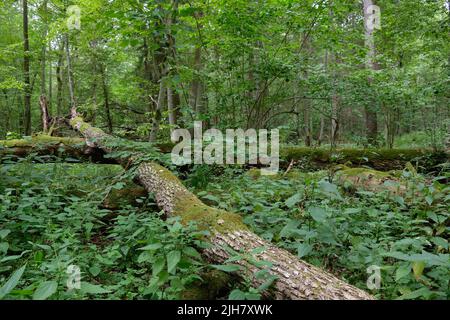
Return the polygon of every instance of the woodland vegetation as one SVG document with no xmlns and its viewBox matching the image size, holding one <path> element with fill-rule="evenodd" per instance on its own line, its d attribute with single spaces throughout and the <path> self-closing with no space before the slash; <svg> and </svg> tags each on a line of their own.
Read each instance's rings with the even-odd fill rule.
<svg viewBox="0 0 450 320">
<path fill-rule="evenodd" d="M 450 120 L 449 87 L 450 63 L 450 1 L 443 0 L 77 0 L 1 0 L 0 13 L 0 299 L 450 299 L 450 189 L 449 184 Z M 280 169 L 276 175 L 261 176 L 261 163 L 250 165 L 197 164 L 173 165 L 171 133 L 178 128 L 193 130 L 195 121 L 201 121 L 204 129 L 278 129 L 280 133 Z"/>
</svg>

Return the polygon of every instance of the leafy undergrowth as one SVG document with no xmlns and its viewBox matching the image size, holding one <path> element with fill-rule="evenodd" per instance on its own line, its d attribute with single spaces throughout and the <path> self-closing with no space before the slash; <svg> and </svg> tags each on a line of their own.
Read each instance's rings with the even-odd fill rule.
<svg viewBox="0 0 450 320">
<path fill-rule="evenodd" d="M 32 164 L 25 163 L 0 166 L 0 298 L 19 299 L 176 299 L 184 296 L 211 266 L 204 262 L 197 250 L 207 245 L 201 239 L 204 234 L 193 225 L 184 227 L 175 219 L 164 220 L 151 197 L 140 198 L 134 204 L 124 203 L 116 210 L 107 209 L 104 205 L 106 199 L 116 190 L 125 190 L 131 178 L 118 166 L 75 164 Z M 209 204 L 242 214 L 245 222 L 258 234 L 279 246 L 287 249 L 309 262 L 328 270 L 351 283 L 367 290 L 368 267 L 379 266 L 381 273 L 381 288 L 370 292 L 382 299 L 445 299 L 449 297 L 450 260 L 448 239 L 449 231 L 448 194 L 449 188 L 436 183 L 426 183 L 422 176 L 404 171 L 405 179 L 416 186 L 415 191 L 402 196 L 362 191 L 349 193 L 329 182 L 328 172 L 290 174 L 289 178 L 256 177 L 235 168 L 220 169 L 219 173 L 200 168 L 189 175 L 187 182 L 202 199 Z M 245 285 L 234 288 L 232 283 L 227 290 L 232 290 L 229 298 L 260 298 L 258 290 Z M 77 289 L 77 269 L 81 270 L 80 289 Z"/>
<path fill-rule="evenodd" d="M 294 179 L 279 179 L 268 177 L 255 178 L 247 174 L 236 176 L 233 171 L 226 178 L 222 176 L 206 186 L 206 190 L 200 190 L 196 193 L 211 205 L 243 214 L 245 222 L 260 236 L 297 254 L 299 258 L 326 269 L 353 284 L 367 290 L 367 281 L 372 282 L 370 277 L 379 267 L 381 278 L 380 289 L 370 291 L 379 299 L 446 299 L 450 297 L 449 212 L 450 188 L 436 182 L 427 184 L 422 176 L 405 171 L 403 175 L 408 183 L 415 186 L 415 191 L 410 191 L 402 196 L 392 195 L 387 191 L 378 193 L 363 191 L 348 193 L 329 182 L 328 172 L 323 171 L 309 174 L 296 174 Z"/>
<path fill-rule="evenodd" d="M 196 249 L 205 245 L 201 240 L 203 233 L 198 231 L 194 226 L 184 227 L 175 219 L 163 220 L 151 199 L 144 198 L 138 199 L 139 206 L 124 205 L 120 210 L 114 211 L 103 208 L 103 203 L 111 190 L 124 188 L 127 179 L 119 166 L 104 165 L 20 164 L 1 166 L 0 195 L 0 298 L 17 299 L 168 299 L 179 298 L 188 287 L 199 279 L 200 272 L 206 267 Z"/>
</svg>

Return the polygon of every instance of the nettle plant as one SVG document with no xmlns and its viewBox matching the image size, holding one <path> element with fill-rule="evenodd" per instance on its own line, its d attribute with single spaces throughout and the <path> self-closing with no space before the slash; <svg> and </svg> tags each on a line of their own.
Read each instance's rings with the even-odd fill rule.
<svg viewBox="0 0 450 320">
<path fill-rule="evenodd" d="M 291 173 L 287 179 L 282 178 L 254 177 L 248 174 L 229 179 L 217 179 L 198 195 L 213 205 L 228 210 L 242 213 L 246 224 L 259 235 L 291 251 L 309 262 L 326 269 L 367 290 L 368 267 L 379 266 L 381 273 L 381 288 L 372 292 L 377 298 L 392 299 L 443 299 L 449 296 L 449 276 L 450 260 L 448 236 L 450 216 L 448 209 L 450 188 L 437 182 L 443 178 L 438 177 L 431 181 L 413 171 L 406 170 L 401 174 L 408 191 L 401 196 L 387 192 L 373 192 L 361 190 L 347 191 L 328 181 L 328 172 L 304 173 Z"/>
<path fill-rule="evenodd" d="M 176 299 L 195 282 L 201 282 L 200 273 L 208 267 L 197 250 L 205 246 L 204 240 L 205 232 L 192 225 L 182 226 L 177 218 L 163 220 L 151 198 L 136 199 L 137 205 L 124 205 L 113 211 L 102 206 L 111 189 L 123 189 L 131 182 L 119 166 L 49 164 L 41 165 L 25 163 L 1 166 L 2 178 L 0 185 L 0 298 L 17 299 L 71 299 L 75 298 L 158 299 Z M 74 282 L 69 271 L 74 266 L 80 270 L 79 283 Z M 70 282 L 74 287 L 68 288 Z"/>
</svg>

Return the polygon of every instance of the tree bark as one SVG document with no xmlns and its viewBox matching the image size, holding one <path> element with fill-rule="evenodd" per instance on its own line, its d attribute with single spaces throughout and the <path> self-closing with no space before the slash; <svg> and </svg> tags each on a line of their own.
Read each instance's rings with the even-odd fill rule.
<svg viewBox="0 0 450 320">
<path fill-rule="evenodd" d="M 105 113 L 107 122 L 108 132 L 111 133 L 113 132 L 113 126 L 111 114 L 110 109 L 109 97 L 109 93 L 107 83 L 106 67 L 103 65 L 101 65 L 102 87 L 103 88 L 104 104 Z"/>
<path fill-rule="evenodd" d="M 24 55 L 24 59 L 23 68 L 25 88 L 24 89 L 24 129 L 25 135 L 31 135 L 31 96 L 30 73 L 30 50 L 29 46 L 28 25 L 28 0 L 23 0 L 22 4 L 23 6 L 23 35 Z"/>
<path fill-rule="evenodd" d="M 56 69 L 57 87 L 57 101 L 56 114 L 58 117 L 61 116 L 62 112 L 63 96 L 63 64 L 64 46 L 64 42 L 61 42 L 61 47 L 59 51 L 58 60 Z"/>
<path fill-rule="evenodd" d="M 155 114 L 153 118 L 152 125 L 150 133 L 149 141 L 153 143 L 156 142 L 158 133 L 159 132 L 160 124 L 162 117 L 162 112 L 166 94 L 165 86 L 164 85 L 163 80 L 161 80 L 156 109 Z"/>
<path fill-rule="evenodd" d="M 76 102 L 75 98 L 74 85 L 72 69 L 71 64 L 71 57 L 70 52 L 69 35 L 65 33 L 65 47 L 66 51 L 67 67 L 67 72 L 69 87 L 70 99 L 71 105 L 71 109 L 76 108 Z"/>
<path fill-rule="evenodd" d="M 376 50 L 374 38 L 374 30 L 370 27 L 368 22 L 372 13 L 368 11 L 373 4 L 374 6 L 374 1 L 370 0 L 363 0 L 364 17 L 365 21 L 364 25 L 365 27 L 366 46 L 368 50 L 366 64 L 366 68 L 374 70 L 379 70 L 379 65 L 375 61 L 376 54 Z M 377 114 L 373 106 L 367 106 L 366 104 L 364 111 L 365 115 L 366 129 L 367 142 L 372 145 L 377 145 L 378 125 Z M 369 78 L 369 84 L 373 81 Z"/>
<path fill-rule="evenodd" d="M 167 89 L 167 95 L 168 105 L 169 125 L 171 126 L 171 130 L 173 130 L 177 124 L 177 111 L 178 107 L 177 103 L 176 94 L 173 89 L 169 85 Z"/>
<path fill-rule="evenodd" d="M 40 98 L 41 117 L 42 121 L 42 128 L 44 133 L 46 133 L 49 131 L 50 123 L 50 118 L 48 110 L 48 106 L 47 99 L 45 95 L 41 95 Z"/>
<path fill-rule="evenodd" d="M 148 192 L 154 193 L 158 206 L 163 209 L 167 216 L 179 216 L 183 222 L 196 221 L 200 227 L 210 231 L 210 237 L 211 247 L 202 252 L 211 261 L 215 263 L 223 263 L 231 256 L 227 247 L 233 251 L 242 253 L 261 263 L 255 263 L 245 260 L 234 262 L 242 267 L 242 271 L 238 275 L 245 278 L 249 278 L 254 286 L 260 286 L 265 280 L 256 278 L 255 274 L 259 271 L 266 270 L 277 278 L 273 286 L 265 293 L 278 299 L 373 299 L 373 297 L 364 291 L 348 284 L 325 271 L 300 260 L 288 252 L 271 244 L 248 230 L 240 215 L 210 207 L 201 202 L 196 196 L 186 189 L 182 183 L 169 171 L 163 167 L 153 162 L 144 162 L 137 165 L 138 179 Z M 99 129 L 88 125 L 73 109 L 71 123 L 72 127 L 82 133 L 86 139 L 108 153 L 111 149 L 106 141 L 111 137 Z M 269 267 L 261 265 L 262 260 L 268 263 Z M 265 248 L 261 251 L 255 252 L 258 248 Z M 134 161 L 136 157 L 126 162 Z"/>
</svg>

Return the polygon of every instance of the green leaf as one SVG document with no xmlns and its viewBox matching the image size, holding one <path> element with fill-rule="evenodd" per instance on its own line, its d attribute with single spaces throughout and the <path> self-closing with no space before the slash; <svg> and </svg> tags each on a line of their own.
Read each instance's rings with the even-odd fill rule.
<svg viewBox="0 0 450 320">
<path fill-rule="evenodd" d="M 0 299 L 2 299 L 14 289 L 17 285 L 24 272 L 26 265 L 24 265 L 13 273 L 9 280 L 0 288 Z"/>
<path fill-rule="evenodd" d="M 174 271 L 175 271 L 176 267 L 178 264 L 181 258 L 181 252 L 177 250 L 176 250 L 169 252 L 166 257 L 167 259 L 167 270 L 170 274 L 171 273 Z"/>
<path fill-rule="evenodd" d="M 436 245 L 441 247 L 447 250 L 449 249 L 449 244 L 447 240 L 443 238 L 439 237 L 434 237 L 433 239 L 432 237 L 432 242 Z"/>
<path fill-rule="evenodd" d="M 11 231 L 8 229 L 2 229 L 4 230 L 0 230 L 0 239 L 4 239 Z"/>
<path fill-rule="evenodd" d="M 187 247 L 183 249 L 183 253 L 188 256 L 193 257 L 199 259 L 201 258 L 201 256 L 200 254 L 195 248 L 191 247 Z"/>
<path fill-rule="evenodd" d="M 89 272 L 95 277 L 100 274 L 101 270 L 98 266 L 93 266 L 89 268 Z"/>
<path fill-rule="evenodd" d="M 153 243 L 155 244 L 150 244 L 141 248 L 139 248 L 139 250 L 143 250 L 154 251 L 162 247 L 162 244 L 160 243 Z"/>
<path fill-rule="evenodd" d="M 293 208 L 296 204 L 300 202 L 301 198 L 301 195 L 298 193 L 295 194 L 287 199 L 285 202 L 286 206 L 289 208 Z"/>
<path fill-rule="evenodd" d="M 227 265 L 210 265 L 214 268 L 225 272 L 234 272 L 239 271 L 241 270 L 241 266 L 234 264 L 229 264 Z"/>
<path fill-rule="evenodd" d="M 229 296 L 229 300 L 245 300 L 246 296 L 246 294 L 242 291 L 238 289 L 236 289 L 232 291 Z"/>
<path fill-rule="evenodd" d="M 324 222 L 327 216 L 327 213 L 323 208 L 319 207 L 310 207 L 308 210 L 308 211 L 313 219 L 318 222 Z"/>
<path fill-rule="evenodd" d="M 407 264 L 403 264 L 398 268 L 397 268 L 395 277 L 395 281 L 397 282 L 401 279 L 408 275 L 411 271 L 411 267 L 410 263 L 405 263 Z"/>
<path fill-rule="evenodd" d="M 349 208 L 345 209 L 344 213 L 347 214 L 355 214 L 360 213 L 362 209 L 360 208 Z"/>
<path fill-rule="evenodd" d="M 109 293 L 112 291 L 105 289 L 99 285 L 92 284 L 90 283 L 82 282 L 80 287 L 80 291 L 83 293 L 88 294 L 102 294 Z"/>
<path fill-rule="evenodd" d="M 165 265 L 165 261 L 164 257 L 158 257 L 154 263 L 153 262 L 152 269 L 152 275 L 155 276 L 159 274 L 163 269 Z"/>
<path fill-rule="evenodd" d="M 326 181 L 322 181 L 319 183 L 319 187 L 322 192 L 330 196 L 334 199 L 342 199 L 342 197 L 339 192 L 338 189 L 338 187 L 334 184 L 330 183 Z"/>
<path fill-rule="evenodd" d="M 411 292 L 404 294 L 398 298 L 396 299 L 401 300 L 408 300 L 415 299 L 421 297 L 427 297 L 432 293 L 427 287 L 423 287 L 419 289 L 412 292 Z"/>
<path fill-rule="evenodd" d="M 301 258 L 306 256 L 311 252 L 313 247 L 310 244 L 304 243 L 302 244 L 301 244 L 297 247 L 298 257 Z"/>
<path fill-rule="evenodd" d="M 266 281 L 261 285 L 258 287 L 258 291 L 264 291 L 268 289 L 278 278 L 278 276 L 274 275 L 270 275 Z"/>
<path fill-rule="evenodd" d="M 419 279 L 423 273 L 423 271 L 425 267 L 425 262 L 421 261 L 417 261 L 413 263 L 413 272 L 416 279 Z"/>
<path fill-rule="evenodd" d="M 286 226 L 280 231 L 280 237 L 288 237 L 297 230 L 298 225 L 299 227 L 300 221 L 294 220 L 290 220 Z"/>
<path fill-rule="evenodd" d="M 58 285 L 56 281 L 47 281 L 42 283 L 41 283 L 35 291 L 33 295 L 33 300 L 45 300 L 49 297 L 53 295 L 57 290 Z"/>
</svg>

